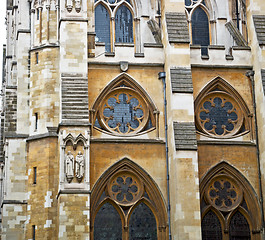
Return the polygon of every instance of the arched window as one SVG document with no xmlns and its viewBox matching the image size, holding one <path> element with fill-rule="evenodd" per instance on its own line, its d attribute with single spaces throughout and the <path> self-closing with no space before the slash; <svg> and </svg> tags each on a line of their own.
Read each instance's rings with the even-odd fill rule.
<svg viewBox="0 0 265 240">
<path fill-rule="evenodd" d="M 133 18 L 131 13 L 129 9 L 124 5 L 123 5 L 117 10 L 115 18 L 115 42 L 122 43 L 133 43 Z"/>
<path fill-rule="evenodd" d="M 230 231 L 229 238 L 231 240 L 236 240 L 240 238 L 240 239 L 249 240 L 251 239 L 249 225 L 247 219 L 244 217 L 245 216 L 238 211 L 232 216 L 229 226 L 229 233 Z"/>
<path fill-rule="evenodd" d="M 109 52 L 111 51 L 110 31 L 110 16 L 108 10 L 101 4 L 100 4 L 96 6 L 95 11 L 95 28 L 97 36 L 99 42 L 104 42 L 105 44 L 106 51 Z"/>
<path fill-rule="evenodd" d="M 162 240 L 166 239 L 167 225 L 166 223 L 167 219 L 165 207 L 159 191 L 156 185 L 147 173 L 145 173 L 141 168 L 131 161 L 127 159 L 123 159 L 105 172 L 93 188 L 91 195 L 91 212 L 92 222 L 91 240 L 105 240 L 109 239 L 122 240 L 142 239 L 153 240 Z"/>
<path fill-rule="evenodd" d="M 134 32 L 133 25 L 133 7 L 130 2 L 130 0 L 105 0 L 107 1 L 99 0 L 95 0 L 95 22 L 96 38 L 96 42 L 101 42 L 105 43 L 106 52 L 110 52 L 114 50 L 114 44 L 112 40 L 114 38 L 116 43 L 134 43 L 133 32 Z M 113 28 L 116 31 L 112 31 Z"/>
<path fill-rule="evenodd" d="M 207 5 L 206 5 L 204 0 L 185 0 L 186 13 L 188 17 L 188 20 L 190 24 L 192 44 L 195 45 L 200 45 L 202 50 L 202 55 L 208 55 L 208 45 L 210 45 L 209 19 L 207 13 Z"/>
<path fill-rule="evenodd" d="M 129 239 L 148 239 L 153 240 L 157 239 L 157 226 L 155 217 L 153 213 L 147 205 L 143 203 L 140 203 L 134 210 L 131 215 L 129 221 Z"/>
<path fill-rule="evenodd" d="M 223 239 L 235 240 L 242 239 L 246 240 L 255 239 L 253 235 L 259 233 L 261 226 L 261 215 L 258 202 L 256 196 L 256 194 L 245 178 L 234 168 L 225 162 L 222 162 L 211 169 L 208 173 L 202 180 L 200 184 L 201 203 L 202 225 L 202 240 Z"/>
<path fill-rule="evenodd" d="M 209 22 L 208 17 L 204 10 L 200 7 L 199 7 L 194 10 L 194 11 L 191 18 L 192 26 L 192 44 L 204 46 L 208 46 L 210 44 L 209 35 Z"/>
<path fill-rule="evenodd" d="M 200 93 L 197 97 L 195 101 L 195 120 L 196 124 L 197 132 L 203 135 L 214 138 L 233 138 L 245 134 L 250 133 L 250 122 L 251 120 L 249 116 L 250 112 L 246 104 L 243 99 L 235 89 L 228 83 L 224 80 L 218 77 L 210 82 Z M 251 139 L 252 135 L 249 136 Z"/>
<path fill-rule="evenodd" d="M 96 216 L 94 223 L 94 239 L 105 240 L 113 239 L 118 240 L 122 240 L 122 226 L 121 219 L 117 211 L 111 204 L 107 202 L 100 208 Z"/>
<path fill-rule="evenodd" d="M 91 116 L 93 124 L 93 128 L 99 131 L 118 136 L 130 136 L 138 134 L 141 134 L 155 130 L 157 123 L 157 119 L 155 114 L 159 113 L 151 99 L 138 83 L 126 74 L 124 74 L 113 80 L 100 94 L 93 105 L 93 116 Z"/>
<path fill-rule="evenodd" d="M 210 211 L 203 217 L 202 222 L 202 239 L 209 239 L 222 240 L 222 229 L 221 224 L 218 218 L 214 212 L 212 211 Z"/>
</svg>

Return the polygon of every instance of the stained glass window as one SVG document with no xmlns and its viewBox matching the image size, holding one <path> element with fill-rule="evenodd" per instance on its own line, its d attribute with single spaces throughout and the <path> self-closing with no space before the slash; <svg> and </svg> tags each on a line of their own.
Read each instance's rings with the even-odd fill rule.
<svg viewBox="0 0 265 240">
<path fill-rule="evenodd" d="M 100 209 L 97 214 L 94 223 L 94 240 L 122 240 L 122 226 L 121 219 L 118 213 L 114 207 L 109 203 L 105 203 Z"/>
<path fill-rule="evenodd" d="M 203 46 L 207 46 L 210 44 L 209 35 L 209 24 L 208 17 L 204 10 L 200 7 L 196 8 L 192 15 L 191 19 L 192 23 L 192 42 L 193 44 L 197 44 Z"/>
<path fill-rule="evenodd" d="M 111 52 L 111 39 L 115 38 L 115 42 L 120 43 L 134 43 L 133 32 L 133 21 L 132 8 L 130 0 L 105 0 L 97 5 L 98 0 L 95 0 L 95 22 L 96 38 L 96 42 L 104 42 L 106 47 L 105 47 L 107 52 Z M 110 27 L 114 25 L 115 27 L 115 32 L 111 31 Z M 111 17 L 114 15 L 114 18 Z"/>
<path fill-rule="evenodd" d="M 233 215 L 233 216 L 231 219 L 229 229 L 229 240 L 249 240 L 251 239 L 249 225 L 245 217 L 238 211 Z"/>
<path fill-rule="evenodd" d="M 243 115 L 240 107 L 238 103 L 232 98 L 227 94 L 221 92 L 217 94 L 216 93 L 210 94 L 203 99 L 199 105 L 198 113 L 196 113 L 199 123 L 203 131 L 208 133 L 217 137 L 228 137 L 233 135 L 237 133 L 241 130 L 243 130 Z"/>
<path fill-rule="evenodd" d="M 152 212 L 146 204 L 142 203 L 140 203 L 135 209 L 132 214 L 129 221 L 129 239 L 132 240 L 138 240 L 142 239 L 149 240 L 156 240 L 157 238 L 157 233 L 156 220 Z"/>
<path fill-rule="evenodd" d="M 211 211 L 209 211 L 204 217 L 202 221 L 202 239 L 205 240 L 222 240 L 222 230 L 220 222 L 217 216 Z"/>
<path fill-rule="evenodd" d="M 115 41 L 121 43 L 133 43 L 133 20 L 132 15 L 129 9 L 124 5 L 122 5 L 117 11 L 115 18 Z"/>
<path fill-rule="evenodd" d="M 100 42 L 104 42 L 106 51 L 109 52 L 111 51 L 110 38 L 110 17 L 108 12 L 106 8 L 101 4 L 100 4 L 96 7 L 95 12 L 95 26 L 97 41 Z"/>
<path fill-rule="evenodd" d="M 96 127 L 101 128 L 116 134 L 134 134 L 142 130 L 146 130 L 152 128 L 152 122 L 150 122 L 148 107 L 146 103 L 138 93 L 133 90 L 127 89 L 129 88 L 124 89 L 120 88 L 109 93 L 101 102 L 102 107 L 99 112 L 98 118 L 95 124 Z"/>
</svg>

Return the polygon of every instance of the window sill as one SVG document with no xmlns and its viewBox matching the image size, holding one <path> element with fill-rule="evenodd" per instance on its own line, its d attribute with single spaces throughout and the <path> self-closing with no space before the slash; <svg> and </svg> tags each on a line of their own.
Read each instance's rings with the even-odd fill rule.
<svg viewBox="0 0 265 240">
<path fill-rule="evenodd" d="M 115 56 L 115 52 L 105 52 L 105 56 L 108 57 L 114 57 Z"/>
<path fill-rule="evenodd" d="M 115 47 L 134 47 L 134 44 L 132 43 L 115 43 Z"/>
</svg>

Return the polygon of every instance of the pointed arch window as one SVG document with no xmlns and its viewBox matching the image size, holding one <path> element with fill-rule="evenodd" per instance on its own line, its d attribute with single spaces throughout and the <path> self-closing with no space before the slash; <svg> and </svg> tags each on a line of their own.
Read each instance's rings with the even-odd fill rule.
<svg viewBox="0 0 265 240">
<path fill-rule="evenodd" d="M 162 199 L 156 186 L 149 176 L 136 165 L 128 159 L 122 160 L 110 169 L 102 176 L 93 189 L 91 197 L 91 205 L 92 227 L 91 236 L 92 240 L 105 240 L 110 239 L 121 240 L 138 239 L 161 240 L 166 239 L 166 214 Z"/>
<path fill-rule="evenodd" d="M 130 0 L 105 0 L 107 1 L 99 0 L 95 0 L 95 24 L 96 38 L 96 42 L 101 42 L 105 43 L 105 48 L 106 52 L 114 52 L 114 42 L 117 43 L 134 43 L 134 39 L 133 34 L 134 36 L 133 19 L 133 7 Z"/>
<path fill-rule="evenodd" d="M 155 129 L 157 124 L 158 119 L 157 116 L 158 112 L 154 104 L 151 99 L 143 89 L 133 80 L 126 75 L 115 80 L 106 87 L 98 97 L 93 106 L 92 111 L 93 115 L 91 117 L 93 124 L 93 128 L 99 131 L 118 136 L 133 136 L 151 131 Z"/>
<path fill-rule="evenodd" d="M 248 240 L 253 239 L 254 235 L 260 233 L 261 221 L 259 206 L 253 189 L 239 172 L 224 161 L 213 168 L 202 180 L 200 185 L 201 201 L 202 227 L 202 240 L 221 239 L 231 239 L 229 240 L 243 239 Z"/>
<path fill-rule="evenodd" d="M 205 87 L 197 97 L 195 101 L 195 118 L 196 126 L 198 133 L 211 137 L 218 138 L 231 138 L 239 136 L 250 132 L 250 113 L 248 108 L 243 99 L 237 92 L 233 87 L 224 80 L 220 78 L 216 78 Z"/>
<path fill-rule="evenodd" d="M 204 0 L 185 0 L 186 13 L 188 17 L 188 20 L 190 24 L 192 43 L 194 45 L 200 45 L 202 50 L 202 55 L 208 55 L 208 45 L 210 45 L 210 37 L 209 24 L 208 9 L 206 4 Z"/>
</svg>

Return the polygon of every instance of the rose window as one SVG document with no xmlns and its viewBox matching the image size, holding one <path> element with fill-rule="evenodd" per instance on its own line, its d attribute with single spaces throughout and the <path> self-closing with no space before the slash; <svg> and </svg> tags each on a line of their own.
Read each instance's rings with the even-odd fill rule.
<svg viewBox="0 0 265 240">
<path fill-rule="evenodd" d="M 207 197 L 210 202 L 218 209 L 222 211 L 229 211 L 237 206 L 241 201 L 242 195 L 238 186 L 231 180 L 222 177 L 212 181 L 209 186 L 208 191 Z"/>
<path fill-rule="evenodd" d="M 149 116 L 149 112 L 147 108 L 147 105 L 143 99 L 134 91 L 130 89 L 118 89 L 109 93 L 103 101 L 101 109 L 99 113 L 100 125 L 109 131 L 113 133 L 122 134 L 129 134 L 136 133 L 142 130 L 147 124 Z"/>
<path fill-rule="evenodd" d="M 131 174 L 125 173 L 126 174 L 121 174 L 117 176 L 116 176 L 112 179 L 111 180 L 108 188 L 109 194 L 112 198 L 120 204 L 125 205 L 131 204 L 137 200 L 139 199 L 139 198 L 142 194 L 142 187 L 139 180 L 135 176 Z"/>
<path fill-rule="evenodd" d="M 199 108 L 196 114 L 197 119 L 200 126 L 203 132 L 208 133 L 217 137 L 223 136 L 228 137 L 238 132 L 242 128 L 243 120 L 241 108 L 239 106 L 230 96 L 224 93 L 217 94 L 210 94 L 203 99 L 199 105 Z"/>
</svg>

